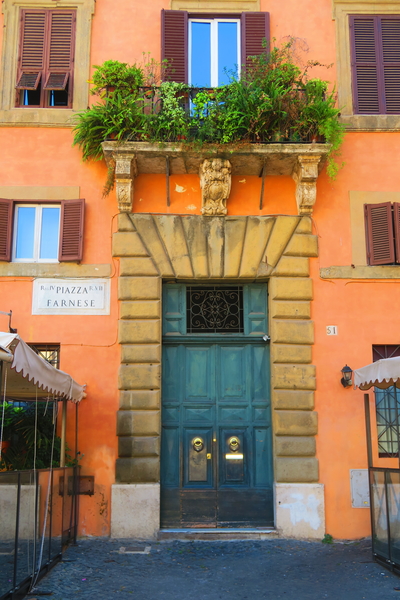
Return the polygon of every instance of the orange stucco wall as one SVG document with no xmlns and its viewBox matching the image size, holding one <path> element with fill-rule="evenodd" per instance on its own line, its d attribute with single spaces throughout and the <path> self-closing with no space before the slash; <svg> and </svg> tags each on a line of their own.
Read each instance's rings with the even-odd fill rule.
<svg viewBox="0 0 400 600">
<path fill-rule="evenodd" d="M 366 448 L 362 392 L 342 388 L 340 370 L 347 363 L 354 369 L 372 361 L 372 344 L 398 344 L 400 340 L 400 314 L 394 309 L 400 302 L 400 287 L 397 280 L 374 281 L 322 280 L 319 268 L 351 264 L 351 244 L 349 191 L 399 191 L 400 173 L 396 158 L 400 152 L 400 136 L 395 133 L 348 133 L 343 148 L 344 165 L 335 182 L 329 181 L 324 170 L 318 181 L 318 196 L 313 218 L 319 241 L 319 258 L 310 260 L 314 289 L 312 316 L 316 326 L 313 362 L 317 368 L 316 409 L 320 417 L 317 443 L 321 482 L 325 484 L 327 533 L 339 538 L 356 538 L 369 535 L 369 510 L 351 508 L 349 469 L 366 468 Z M 71 146 L 72 136 L 70 129 L 18 127 L 4 127 L 0 125 L 0 146 L 3 150 L 0 165 L 0 185 L 21 186 L 79 186 L 86 208 L 83 264 L 111 264 L 111 314 L 107 316 L 35 316 L 31 314 L 32 278 L 9 277 L 0 279 L 0 310 L 13 309 L 13 325 L 27 342 L 61 343 L 61 368 L 71 374 L 78 382 L 87 384 L 87 396 L 79 410 L 79 449 L 83 453 L 82 474 L 95 474 L 95 497 L 81 497 L 81 535 L 108 535 L 110 519 L 110 487 L 113 482 L 117 443 L 115 424 L 118 405 L 117 375 L 120 353 L 117 338 L 118 305 L 116 291 L 118 263 L 111 258 L 111 237 L 117 212 L 115 193 L 102 199 L 102 188 L 106 175 L 105 163 L 82 163 L 80 152 Z M 104 0 L 97 4 L 93 22 L 91 48 L 91 65 L 100 64 L 108 58 L 126 62 L 141 61 L 143 51 L 159 59 L 160 39 L 160 9 L 170 7 L 168 0 L 155 0 L 145 3 Z M 336 63 L 335 24 L 332 18 L 331 0 L 304 0 L 299 11 L 299 0 L 261 0 L 261 9 L 271 13 L 271 35 L 279 40 L 288 35 L 298 36 L 311 47 L 306 57 L 327 64 Z M 134 212 L 200 214 L 201 200 L 199 180 L 195 175 L 171 176 L 171 206 L 166 208 L 165 177 L 139 175 L 135 182 Z M 290 177 L 272 177 L 266 179 L 263 211 L 259 211 L 260 177 L 233 177 L 228 214 L 296 214 L 295 185 Z M 318 69 L 314 73 L 335 82 L 334 66 L 328 72 Z M 326 325 L 338 325 L 338 336 L 326 336 Z M 0 331 L 7 328 L 7 317 L 0 317 Z M 394 464 L 384 460 L 375 458 L 378 465 Z"/>
</svg>

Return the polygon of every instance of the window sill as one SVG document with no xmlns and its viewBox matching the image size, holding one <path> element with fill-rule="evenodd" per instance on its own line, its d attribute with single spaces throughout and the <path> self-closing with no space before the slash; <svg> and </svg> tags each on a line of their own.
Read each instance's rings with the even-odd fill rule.
<svg viewBox="0 0 400 600">
<path fill-rule="evenodd" d="M 24 263 L 0 262 L 0 277 L 58 277 L 63 278 L 68 277 L 72 278 L 89 277 L 94 277 L 98 278 L 105 277 L 110 277 L 111 273 L 111 264 L 91 264 L 63 263 Z"/>
<path fill-rule="evenodd" d="M 348 131 L 398 131 L 400 128 L 400 115 L 342 115 L 340 121 Z"/>
<path fill-rule="evenodd" d="M 73 109 L 47 108 L 28 108 L 13 108 L 9 110 L 0 110 L 0 124 L 3 126 L 34 127 L 73 127 L 71 119 L 77 113 Z"/>
<path fill-rule="evenodd" d="M 361 279 L 400 279 L 400 265 L 383 265 L 381 266 L 358 266 L 354 267 L 348 266 L 333 266 L 320 269 L 320 277 L 323 279 L 354 279 L 352 280 Z"/>
</svg>

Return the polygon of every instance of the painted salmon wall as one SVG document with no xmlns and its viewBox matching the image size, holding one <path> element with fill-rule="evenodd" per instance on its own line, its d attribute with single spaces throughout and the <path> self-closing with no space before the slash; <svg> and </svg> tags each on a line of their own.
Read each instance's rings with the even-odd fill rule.
<svg viewBox="0 0 400 600">
<path fill-rule="evenodd" d="M 337 538 L 359 538 L 370 534 L 369 510 L 351 508 L 349 469 L 366 469 L 366 448 L 362 392 L 342 388 L 340 369 L 347 363 L 354 369 L 372 362 L 372 344 L 398 344 L 400 340 L 400 287 L 397 279 L 383 280 L 322 278 L 320 268 L 352 265 L 350 192 L 397 192 L 400 188 L 400 172 L 396 158 L 400 152 L 399 133 L 347 133 L 342 154 L 344 166 L 333 183 L 324 170 L 319 179 L 317 201 L 313 216 L 314 230 L 319 240 L 319 257 L 310 260 L 314 289 L 312 316 L 315 326 L 313 361 L 317 368 L 316 409 L 319 415 L 318 453 L 321 481 L 325 486 L 327 532 Z M 0 186 L 80 186 L 80 196 L 86 200 L 83 265 L 110 264 L 111 296 L 111 314 L 106 316 L 32 316 L 32 277 L 0 277 L 0 310 L 13 309 L 13 325 L 26 342 L 61 343 L 61 368 L 71 374 L 78 382 L 87 384 L 87 398 L 82 401 L 79 411 L 79 450 L 83 453 L 82 474 L 95 475 L 95 497 L 81 497 L 81 535 L 108 535 L 110 520 L 110 487 L 114 480 L 115 459 L 117 455 L 116 414 L 118 407 L 117 375 L 120 357 L 117 335 L 118 306 L 116 289 L 119 264 L 111 258 L 111 234 L 116 229 L 115 218 L 118 211 L 114 192 L 102 199 L 102 187 L 107 175 L 104 162 L 83 163 L 79 149 L 72 147 L 71 128 L 4 126 L 0 126 Z M 92 26 L 91 65 L 97 65 L 110 58 L 130 63 L 143 61 L 148 53 L 158 61 L 160 56 L 160 10 L 171 8 L 168 0 L 155 0 L 145 3 L 103 0 L 97 4 Z M 332 18 L 331 0 L 301 2 L 301 11 L 298 0 L 261 0 L 261 9 L 271 13 L 271 35 L 278 42 L 287 36 L 299 37 L 299 50 L 309 47 L 302 60 L 314 59 L 324 64 L 334 64 L 329 70 L 319 67 L 312 72 L 334 83 L 336 78 L 335 23 Z M 259 211 L 260 177 L 233 177 L 227 214 L 249 215 L 296 214 L 295 183 L 289 176 L 266 178 L 263 210 Z M 171 206 L 166 208 L 164 175 L 139 175 L 135 181 L 134 212 L 200 214 L 201 202 L 199 179 L 196 175 L 171 176 Z M 338 336 L 326 336 L 326 325 L 338 325 Z M 7 329 L 6 317 L 0 317 L 0 329 Z M 395 464 L 376 457 L 377 465 Z M 69 438 L 73 445 L 73 431 L 70 427 Z"/>
</svg>

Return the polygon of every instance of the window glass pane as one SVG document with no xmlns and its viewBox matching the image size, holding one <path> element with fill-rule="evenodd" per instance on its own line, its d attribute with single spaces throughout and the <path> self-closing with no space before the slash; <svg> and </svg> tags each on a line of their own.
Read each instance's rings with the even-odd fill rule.
<svg viewBox="0 0 400 600">
<path fill-rule="evenodd" d="M 233 22 L 218 22 L 218 85 L 227 84 L 233 76 L 237 77 L 238 65 L 237 31 L 238 24 Z"/>
<path fill-rule="evenodd" d="M 60 209 L 57 207 L 42 207 L 42 224 L 40 242 L 40 248 L 39 259 L 58 259 L 58 253 L 59 231 Z"/>
<path fill-rule="evenodd" d="M 16 248 L 16 259 L 33 259 L 34 255 L 34 238 L 36 207 L 17 207 L 17 225 Z"/>
<path fill-rule="evenodd" d="M 211 27 L 210 23 L 205 23 L 191 22 L 191 84 L 197 87 L 211 87 Z"/>
</svg>

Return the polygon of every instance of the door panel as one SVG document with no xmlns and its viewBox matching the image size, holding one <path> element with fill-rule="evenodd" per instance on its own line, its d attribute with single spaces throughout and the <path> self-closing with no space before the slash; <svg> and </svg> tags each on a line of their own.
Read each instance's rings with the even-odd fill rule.
<svg viewBox="0 0 400 600">
<path fill-rule="evenodd" d="M 169 324 L 175 318 L 180 320 L 180 337 L 171 337 L 171 325 L 165 325 L 166 334 L 163 341 L 163 396 L 161 468 L 161 527 L 245 527 L 273 525 L 272 480 L 272 449 L 269 394 L 269 348 L 257 333 L 259 328 L 266 334 L 266 286 L 244 286 L 244 317 L 248 334 L 229 342 L 229 335 L 199 336 L 195 334 L 184 335 L 185 328 L 182 324 L 185 313 L 185 286 L 178 286 L 174 293 L 166 292 Z"/>
</svg>

